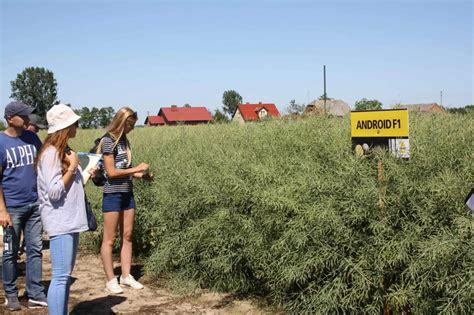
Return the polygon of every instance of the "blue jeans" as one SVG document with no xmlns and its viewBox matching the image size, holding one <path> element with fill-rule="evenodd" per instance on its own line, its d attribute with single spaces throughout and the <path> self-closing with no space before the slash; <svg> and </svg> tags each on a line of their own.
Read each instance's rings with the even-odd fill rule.
<svg viewBox="0 0 474 315">
<path fill-rule="evenodd" d="M 16 285 L 17 275 L 18 277 L 17 263 L 19 244 L 19 236 L 24 229 L 24 236 L 26 243 L 26 290 L 29 298 L 36 299 L 45 298 L 44 288 L 41 282 L 42 278 L 42 226 L 38 203 L 34 203 L 20 207 L 8 207 L 8 211 L 10 215 L 13 225 L 13 250 L 9 253 L 3 253 L 3 283 L 6 297 L 14 297 L 18 296 L 18 289 Z"/>
<path fill-rule="evenodd" d="M 48 301 L 48 313 L 53 315 L 62 314 L 67 314 L 68 303 L 70 287 L 70 276 L 74 268 L 79 239 L 79 233 L 70 233 L 50 237 L 50 251 L 52 266 L 52 277 L 48 292 L 47 303 Z"/>
</svg>

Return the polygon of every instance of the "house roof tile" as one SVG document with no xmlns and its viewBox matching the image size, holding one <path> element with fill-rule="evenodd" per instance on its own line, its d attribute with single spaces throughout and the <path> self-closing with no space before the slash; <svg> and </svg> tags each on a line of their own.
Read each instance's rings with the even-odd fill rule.
<svg viewBox="0 0 474 315">
<path fill-rule="evenodd" d="M 268 116 L 273 117 L 277 117 L 281 116 L 275 104 L 271 103 L 263 104 L 264 103 L 259 103 L 257 104 L 240 104 L 238 105 L 238 109 L 242 115 L 243 119 L 247 121 L 252 120 L 257 120 L 259 119 L 258 112 L 264 108 L 264 109 L 268 111 Z"/>
<path fill-rule="evenodd" d="M 150 123 L 150 125 L 163 125 L 165 124 L 164 119 L 160 116 L 154 116 L 150 115 L 149 117 L 148 115 L 145 121 L 145 124 Z"/>
<path fill-rule="evenodd" d="M 158 115 L 163 117 L 166 121 L 170 122 L 181 121 L 212 121 L 212 114 L 208 111 L 206 107 L 184 107 L 172 106 L 170 107 L 161 107 L 160 111 L 159 111 Z"/>
</svg>

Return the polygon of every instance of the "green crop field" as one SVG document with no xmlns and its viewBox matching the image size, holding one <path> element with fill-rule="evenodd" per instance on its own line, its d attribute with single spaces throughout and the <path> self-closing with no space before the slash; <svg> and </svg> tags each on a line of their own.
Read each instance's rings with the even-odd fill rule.
<svg viewBox="0 0 474 315">
<path fill-rule="evenodd" d="M 291 312 L 316 313 L 380 313 L 385 306 L 395 312 L 463 314 L 472 313 L 473 297 L 472 292 L 474 247 L 472 215 L 464 204 L 464 199 L 474 184 L 474 117 L 448 114 L 428 115 L 410 114 L 410 137 L 411 159 L 407 161 L 395 158 L 384 152 L 376 152 L 366 159 L 352 155 L 349 118 L 311 118 L 293 121 L 276 120 L 239 126 L 234 124 L 145 128 L 137 128 L 130 135 L 135 163 L 148 162 L 156 176 L 152 184 L 136 182 L 137 215 L 134 236 L 134 252 L 145 260 L 146 273 L 153 275 L 165 274 L 175 281 L 215 290 L 261 296 Z M 73 148 L 80 151 L 89 149 L 102 130 L 79 130 L 77 138 L 72 141 Z M 88 182 L 86 190 L 99 216 L 101 202 L 101 189 Z M 96 232 L 83 234 L 83 246 L 98 249 L 100 229 Z M 380 159 L 383 166 L 383 181 L 378 181 L 377 164 Z"/>
</svg>

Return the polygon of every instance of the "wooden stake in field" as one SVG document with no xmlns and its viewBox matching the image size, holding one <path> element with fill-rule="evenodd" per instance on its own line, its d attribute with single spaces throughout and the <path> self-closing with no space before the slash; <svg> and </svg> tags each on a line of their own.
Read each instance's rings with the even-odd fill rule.
<svg viewBox="0 0 474 315">
<path fill-rule="evenodd" d="M 378 206 L 381 211 L 381 219 L 383 220 L 387 218 L 386 208 L 385 207 L 385 203 L 386 187 L 383 172 L 383 165 L 381 159 L 378 160 L 377 171 L 379 187 L 379 195 Z M 392 313 L 388 304 L 384 297 L 383 308 L 383 315 L 391 315 Z M 384 296 L 386 294 L 390 285 L 386 279 L 384 279 L 383 284 Z"/>
<path fill-rule="evenodd" d="M 381 160 L 378 160 L 378 172 L 379 192 L 379 198 L 378 205 L 379 207 L 382 211 L 384 215 L 383 218 L 385 218 L 386 217 L 385 204 L 386 186 L 383 174 L 383 165 Z"/>
</svg>

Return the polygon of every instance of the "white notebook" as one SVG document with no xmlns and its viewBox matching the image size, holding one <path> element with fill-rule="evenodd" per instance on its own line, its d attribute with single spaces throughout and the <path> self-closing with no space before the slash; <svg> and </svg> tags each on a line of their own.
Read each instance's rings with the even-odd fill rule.
<svg viewBox="0 0 474 315">
<path fill-rule="evenodd" d="M 84 152 L 78 152 L 79 162 L 80 160 L 80 165 L 82 169 L 82 176 L 84 185 L 86 184 L 90 177 L 90 175 L 89 170 L 97 166 L 99 161 L 101 160 L 102 156 L 101 154 L 97 154 Z"/>
</svg>

